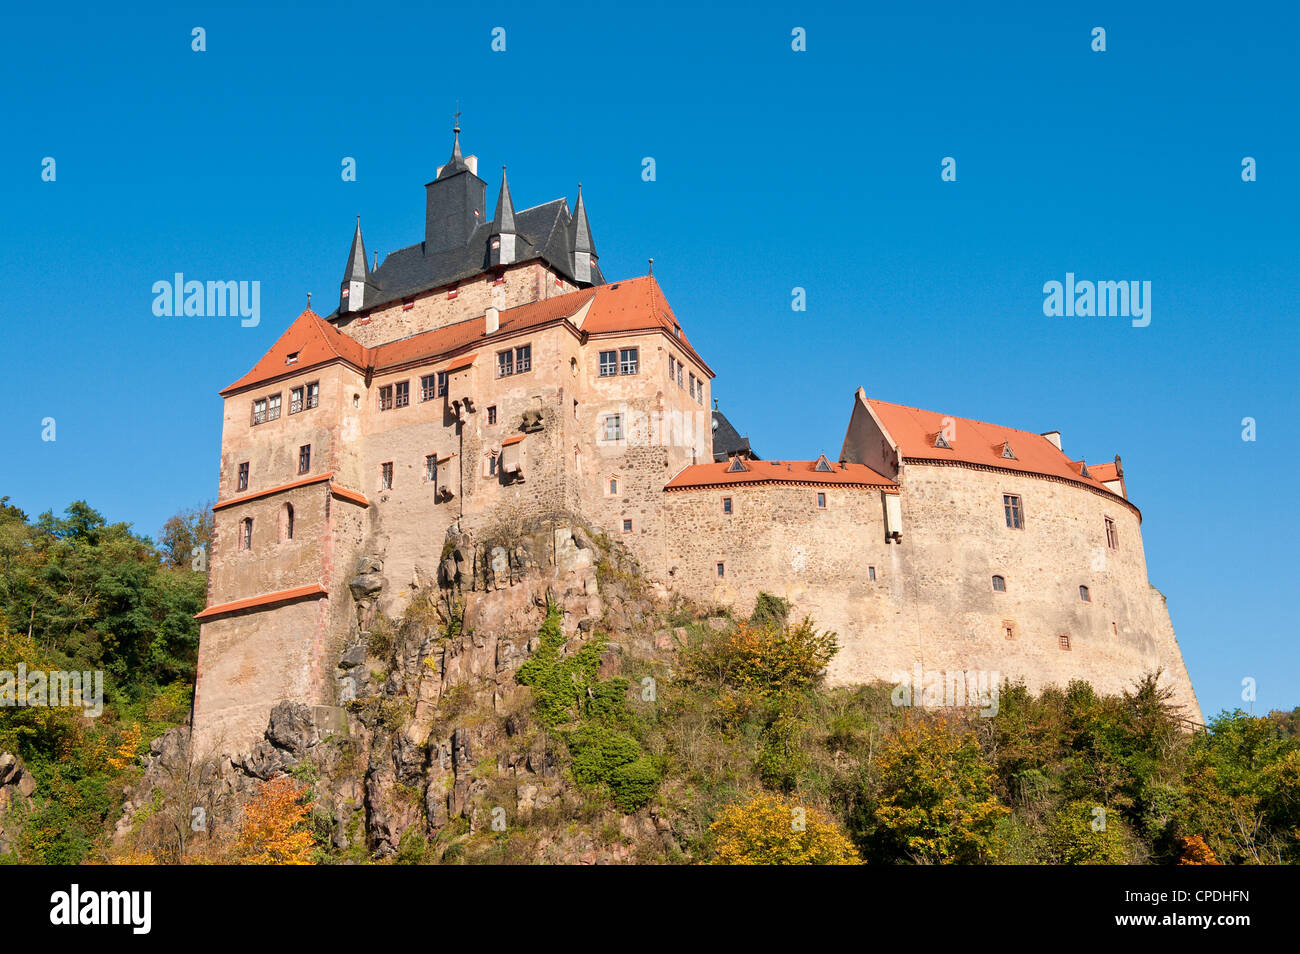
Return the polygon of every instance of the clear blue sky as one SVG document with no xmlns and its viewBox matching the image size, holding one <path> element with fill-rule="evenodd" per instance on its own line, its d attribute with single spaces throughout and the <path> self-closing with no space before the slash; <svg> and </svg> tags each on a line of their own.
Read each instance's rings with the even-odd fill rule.
<svg viewBox="0 0 1300 954">
<path fill-rule="evenodd" d="M 32 514 L 80 499 L 151 534 L 172 512 L 215 496 L 223 387 L 245 372 L 302 309 L 308 289 L 324 314 L 335 301 L 356 213 L 370 248 L 388 252 L 422 238 L 424 184 L 449 154 L 451 114 L 460 101 L 466 151 L 478 154 L 492 195 L 505 162 L 518 208 L 584 189 L 606 276 L 642 275 L 648 257 L 680 320 L 715 370 L 719 405 L 767 458 L 838 452 L 854 392 L 1039 431 L 1061 429 L 1067 453 L 1099 462 L 1123 455 L 1131 497 L 1142 509 L 1150 578 L 1165 594 L 1204 710 L 1239 706 L 1242 678 L 1258 680 L 1257 712 L 1300 704 L 1300 662 L 1295 625 L 1298 236 L 1297 15 L 1293 4 L 926 4 L 918 15 L 789 4 L 594 5 L 348 4 L 304 8 L 262 3 L 105 15 L 99 5 L 61 4 L 61 17 L 9 13 L 1 98 L 6 128 L 0 162 L 4 320 L 1 492 Z M 1152 324 L 1139 330 L 1120 318 L 1044 318 L 1041 285 L 1070 271 L 1083 278 L 1152 281 Z M 180 271 L 193 278 L 261 281 L 262 324 L 244 329 L 235 318 L 155 318 L 150 287 Z M 957 158 L 957 182 L 940 182 L 942 157 Z M 1258 159 L 1258 182 L 1241 181 L 1242 157 Z M 358 182 L 341 181 L 342 157 L 357 158 Z M 790 310 L 792 287 L 807 289 L 807 312 Z M 1107 52 L 1089 49 L 1094 26 L 1107 29 Z M 807 52 L 791 51 L 792 28 L 807 29 Z M 57 181 L 40 181 L 43 157 L 56 158 Z M 190 50 L 194 26 L 206 28 L 207 52 Z M 1242 441 L 1242 417 L 1257 419 L 1258 440 Z M 506 52 L 490 50 L 492 28 L 506 28 Z M 41 441 L 42 418 L 56 418 L 57 441 Z M 657 160 L 657 182 L 640 178 L 645 156 Z"/>
</svg>

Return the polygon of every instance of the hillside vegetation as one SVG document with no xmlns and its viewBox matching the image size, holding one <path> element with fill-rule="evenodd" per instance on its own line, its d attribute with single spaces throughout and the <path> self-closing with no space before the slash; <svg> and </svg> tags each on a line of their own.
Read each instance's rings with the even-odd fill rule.
<svg viewBox="0 0 1300 954">
<path fill-rule="evenodd" d="M 830 689 L 821 678 L 838 642 L 810 619 L 790 619 L 785 601 L 764 596 L 745 618 L 681 604 L 613 627 L 608 616 L 580 640 L 564 638 L 556 605 L 539 608 L 536 640 L 513 676 L 521 701 L 503 712 L 490 693 L 450 692 L 434 713 L 439 731 L 462 727 L 494 742 L 474 750 L 467 812 L 431 824 L 419 793 L 398 779 L 391 794 L 404 821 L 395 850 L 377 853 L 364 832 L 339 833 L 337 778 L 362 771 L 345 740 L 328 742 L 329 760 L 303 759 L 288 773 L 260 782 L 228 833 L 201 838 L 162 820 L 180 790 L 156 789 L 131 838 L 112 840 L 127 788 L 139 780 L 152 739 L 188 719 L 205 579 L 189 558 L 209 532 L 199 510 L 171 520 L 156 544 L 80 504 L 33 520 L 0 500 L 0 670 L 99 669 L 105 673 L 105 708 L 97 719 L 68 708 L 0 707 L 0 757 L 15 756 L 35 786 L 28 798 L 0 776 L 0 861 L 34 863 L 117 861 L 233 861 L 249 863 L 523 863 L 601 858 L 643 863 L 888 864 L 894 863 L 1201 864 L 1295 863 L 1300 860 L 1300 713 L 1221 713 L 1205 731 L 1185 732 L 1155 674 L 1145 674 L 1121 697 L 1100 697 L 1084 682 L 1036 693 L 1006 684 L 991 719 L 969 709 L 922 709 L 894 706 L 889 685 Z M 410 712 L 379 691 L 352 706 L 379 745 L 398 745 Z M 439 620 L 418 600 L 405 620 L 394 621 L 385 649 L 394 659 L 432 624 L 457 639 L 458 620 Z M 553 793 L 526 814 L 515 810 L 527 780 L 502 769 L 541 763 L 534 780 Z M 671 649 L 649 635 L 673 633 Z"/>
</svg>

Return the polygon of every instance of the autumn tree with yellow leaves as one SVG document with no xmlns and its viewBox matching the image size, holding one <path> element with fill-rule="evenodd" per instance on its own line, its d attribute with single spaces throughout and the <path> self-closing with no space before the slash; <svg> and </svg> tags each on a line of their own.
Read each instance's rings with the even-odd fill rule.
<svg viewBox="0 0 1300 954">
<path fill-rule="evenodd" d="M 234 862 L 242 864 L 304 865 L 312 863 L 313 840 L 307 821 L 313 804 L 307 788 L 287 776 L 280 776 L 262 784 L 259 791 L 246 806 L 234 848 Z"/>
</svg>

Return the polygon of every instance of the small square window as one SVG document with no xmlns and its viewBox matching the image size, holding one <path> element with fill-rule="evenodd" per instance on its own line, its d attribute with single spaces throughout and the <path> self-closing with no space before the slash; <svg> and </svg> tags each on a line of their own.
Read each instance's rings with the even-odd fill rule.
<svg viewBox="0 0 1300 954">
<path fill-rule="evenodd" d="M 299 356 L 299 352 L 294 352 L 287 355 L 285 362 L 286 365 L 293 365 L 297 363 Z"/>
<path fill-rule="evenodd" d="M 630 519 L 623 519 L 623 532 L 627 533 L 632 531 L 633 527 L 633 521 Z"/>
<path fill-rule="evenodd" d="M 497 407 L 495 405 L 487 407 L 487 423 L 494 426 L 497 422 Z"/>
<path fill-rule="evenodd" d="M 1058 644 L 1060 649 L 1066 651 L 1071 651 L 1071 639 L 1069 634 L 1058 634 Z"/>
<path fill-rule="evenodd" d="M 722 509 L 724 514 L 730 515 L 733 511 L 733 502 L 731 497 L 724 497 L 722 500 Z"/>
<path fill-rule="evenodd" d="M 617 414 L 613 414 L 604 418 L 604 440 L 607 442 L 615 442 L 623 439 L 623 432 L 621 415 Z"/>
<path fill-rule="evenodd" d="M 412 309 L 415 303 L 413 298 L 407 299 L 402 302 L 402 310 L 404 311 Z"/>
</svg>

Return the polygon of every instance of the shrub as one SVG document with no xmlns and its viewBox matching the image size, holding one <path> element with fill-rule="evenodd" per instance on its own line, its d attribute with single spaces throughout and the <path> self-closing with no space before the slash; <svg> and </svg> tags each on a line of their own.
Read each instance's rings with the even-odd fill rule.
<svg viewBox="0 0 1300 954">
<path fill-rule="evenodd" d="M 862 863 L 851 842 L 832 820 L 817 808 L 802 806 L 796 801 L 777 794 L 759 794 L 743 805 L 732 805 L 723 809 L 709 829 L 715 841 L 714 864 L 816 865 L 853 865 Z"/>
</svg>

